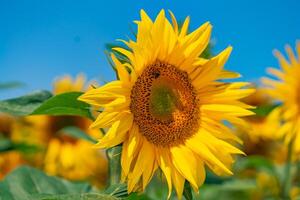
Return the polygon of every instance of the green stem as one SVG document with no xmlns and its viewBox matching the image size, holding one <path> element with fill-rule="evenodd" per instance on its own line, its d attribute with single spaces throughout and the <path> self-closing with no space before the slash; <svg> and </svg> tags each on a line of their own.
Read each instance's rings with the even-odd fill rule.
<svg viewBox="0 0 300 200">
<path fill-rule="evenodd" d="M 122 147 L 120 146 L 115 146 L 117 147 L 113 147 L 107 150 L 106 152 L 109 164 L 109 185 L 111 186 L 120 183 L 120 178 L 121 166 L 120 161 L 121 155 L 121 151 Z"/>
<path fill-rule="evenodd" d="M 291 186 L 291 177 L 292 159 L 292 153 L 293 145 L 293 141 L 292 139 L 288 145 L 287 160 L 286 166 L 285 164 L 284 179 L 282 187 L 282 199 L 286 200 L 290 200 L 289 193 Z"/>
</svg>

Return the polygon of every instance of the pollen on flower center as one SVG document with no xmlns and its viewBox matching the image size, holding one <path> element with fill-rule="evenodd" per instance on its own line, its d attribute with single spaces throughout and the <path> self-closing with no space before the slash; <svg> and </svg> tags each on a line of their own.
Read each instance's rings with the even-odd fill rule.
<svg viewBox="0 0 300 200">
<path fill-rule="evenodd" d="M 175 67 L 175 66 L 157 61 L 154 64 L 147 66 L 137 80 L 131 91 L 131 98 L 130 109 L 134 116 L 134 121 L 138 126 L 141 133 L 153 144 L 161 146 L 170 146 L 182 143 L 188 138 L 192 136 L 198 128 L 199 112 L 198 100 L 193 86 L 192 85 L 187 73 L 182 71 Z"/>
</svg>

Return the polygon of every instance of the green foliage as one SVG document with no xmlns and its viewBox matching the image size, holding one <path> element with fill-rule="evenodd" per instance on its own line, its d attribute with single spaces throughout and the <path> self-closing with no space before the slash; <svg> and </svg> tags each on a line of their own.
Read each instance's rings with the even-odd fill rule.
<svg viewBox="0 0 300 200">
<path fill-rule="evenodd" d="M 38 146 L 21 142 L 14 142 L 9 139 L 0 137 L 0 152 L 12 151 L 13 150 L 28 154 L 33 153 L 35 153 L 39 151 L 40 149 Z"/>
<path fill-rule="evenodd" d="M 46 91 L 38 91 L 33 93 L 16 98 L 0 101 L 0 112 L 8 113 L 13 115 L 20 116 L 28 115 L 31 113 L 42 104 L 45 100 L 49 99 L 52 95 L 50 92 Z"/>
<path fill-rule="evenodd" d="M 193 200 L 193 196 L 190 184 L 188 181 L 185 181 L 183 193 L 183 195 L 186 199 L 187 200 Z"/>
<path fill-rule="evenodd" d="M 276 171 L 275 170 L 273 163 L 268 159 L 264 157 L 260 156 L 249 156 L 247 157 L 239 158 L 235 165 L 235 171 L 238 173 L 247 169 L 253 169 L 259 171 L 264 171 L 269 173 L 272 174 Z"/>
<path fill-rule="evenodd" d="M 255 116 L 259 116 L 263 117 L 266 116 L 274 109 L 280 105 L 261 105 L 263 106 L 259 106 L 256 108 L 251 110 L 257 115 Z"/>
<path fill-rule="evenodd" d="M 115 184 L 108 187 L 105 191 L 106 194 L 117 197 L 126 197 L 128 196 L 127 189 L 127 185 L 123 183 L 124 184 L 120 183 L 119 184 Z"/>
<path fill-rule="evenodd" d="M 34 115 L 49 115 L 54 116 L 69 115 L 85 117 L 92 119 L 94 119 L 90 111 L 90 106 L 87 104 L 76 99 L 83 93 L 81 92 L 69 92 L 53 96 L 50 92 L 46 91 L 39 91 L 33 93 L 16 98 L 0 101 L 0 112 L 7 113 L 17 116 Z"/>
<path fill-rule="evenodd" d="M 252 194 L 256 187 L 256 184 L 254 180 L 231 180 L 233 181 L 228 181 L 223 184 L 219 185 L 205 185 L 201 187 L 199 193 L 195 195 L 195 199 L 198 200 L 214 200 L 218 199 L 227 200 L 242 200 L 240 199 L 250 200 L 252 196 Z"/>
<path fill-rule="evenodd" d="M 127 186 L 124 184 L 120 184 L 112 185 L 104 191 L 100 191 L 97 189 L 92 187 L 90 184 L 81 182 L 73 182 L 65 180 L 61 178 L 46 175 L 44 172 L 38 170 L 31 167 L 26 166 L 22 166 L 15 170 L 7 176 L 4 180 L 0 182 L 0 200 L 69 200 L 115 200 L 126 199 L 130 200 L 147 199 L 145 195 L 139 195 L 134 193 L 128 197 L 127 190 Z"/>
<path fill-rule="evenodd" d="M 41 105 L 32 112 L 31 115 L 48 115 L 55 116 L 68 115 L 72 115 L 90 118 L 90 119 L 94 119 L 93 118 L 90 111 L 90 106 L 86 103 L 77 100 L 80 95 L 82 95 L 82 92 L 68 92 L 66 93 L 59 94 L 55 96 L 54 96 L 47 100 Z"/>
<path fill-rule="evenodd" d="M 97 141 L 89 135 L 84 132 L 80 129 L 76 127 L 70 126 L 64 128 L 59 131 L 62 135 L 63 134 L 70 136 L 74 138 L 81 139 L 88 141 L 92 143 L 96 143 Z"/>
<path fill-rule="evenodd" d="M 12 82 L 8 82 L 0 83 L 0 91 L 3 90 L 15 89 L 20 88 L 25 86 L 25 84 L 21 82 L 15 81 L 10 81 Z"/>
<path fill-rule="evenodd" d="M 21 200 L 44 199 L 46 199 L 42 197 L 38 199 L 37 195 L 49 195 L 50 199 L 54 199 L 55 195 L 68 194 L 80 194 L 84 193 L 93 192 L 94 190 L 89 184 L 83 183 L 74 183 L 55 177 L 51 177 L 46 175 L 42 172 L 36 169 L 29 167 L 24 166 L 17 169 L 8 175 L 4 180 L 0 182 L 0 200 L 8 200 L 12 199 Z"/>
<path fill-rule="evenodd" d="M 94 194 L 90 193 L 85 193 L 81 194 L 67 194 L 49 195 L 33 195 L 31 196 L 32 200 L 119 200 L 119 198 L 103 194 L 97 193 Z"/>
</svg>

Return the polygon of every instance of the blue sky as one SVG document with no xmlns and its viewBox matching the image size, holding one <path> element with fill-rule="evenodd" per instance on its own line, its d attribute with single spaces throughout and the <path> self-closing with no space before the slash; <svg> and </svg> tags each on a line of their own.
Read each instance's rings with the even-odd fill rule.
<svg viewBox="0 0 300 200">
<path fill-rule="evenodd" d="M 0 91 L 0 98 L 6 98 L 15 96 L 39 89 L 51 89 L 51 85 L 54 78 L 60 75 L 67 74 L 75 75 L 80 72 L 84 72 L 89 78 L 99 78 L 106 81 L 112 80 L 114 75 L 107 62 L 104 52 L 105 44 L 130 35 L 130 27 L 134 27 L 132 21 L 139 18 L 139 10 L 143 8 L 153 19 L 161 8 L 172 10 L 178 19 L 182 19 L 188 15 L 191 17 L 191 31 L 206 21 L 210 21 L 214 27 L 212 37 L 215 42 L 214 51 L 217 53 L 229 45 L 233 45 L 234 50 L 225 68 L 240 72 L 243 76 L 242 80 L 254 81 L 265 74 L 265 68 L 269 66 L 277 66 L 277 62 L 271 51 L 276 48 L 282 51 L 286 42 L 294 46 L 296 40 L 300 38 L 300 19 L 299 14 L 300 2 L 296 0 L 248 1 L 213 1 L 187 0 L 183 1 L 159 0 L 127 0 L 111 1 L 89 0 L 82 1 L 66 0 L 37 1 L 29 0 L 1 0 L 0 5 L 0 68 L 1 82 L 14 81 L 20 81 L 26 84 L 25 88 L 9 91 Z"/>
</svg>

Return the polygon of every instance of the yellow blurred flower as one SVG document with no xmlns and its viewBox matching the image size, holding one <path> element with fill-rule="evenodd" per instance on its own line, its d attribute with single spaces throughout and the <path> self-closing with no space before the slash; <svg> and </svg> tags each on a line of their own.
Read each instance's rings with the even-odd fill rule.
<svg viewBox="0 0 300 200">
<path fill-rule="evenodd" d="M 286 144 L 293 140 L 294 153 L 300 154 L 300 77 L 300 60 L 299 56 L 300 52 L 300 42 L 297 42 L 297 48 L 298 57 L 295 56 L 290 46 L 286 46 L 286 51 L 290 60 L 286 60 L 282 54 L 278 51 L 275 51 L 275 56 L 278 58 L 281 70 L 273 68 L 268 68 L 268 73 L 276 77 L 276 80 L 265 78 L 262 79 L 262 82 L 266 85 L 268 94 L 269 94 L 275 99 L 283 103 L 280 107 L 280 114 L 284 122 L 279 131 L 279 136 L 284 136 Z"/>
<path fill-rule="evenodd" d="M 280 127 L 280 112 L 279 110 L 275 108 L 275 109 L 271 111 L 268 115 L 264 116 L 255 115 L 253 116 L 249 116 L 244 118 L 248 124 L 246 124 L 250 127 L 244 127 L 248 129 L 249 130 L 245 130 L 245 133 L 248 134 L 250 140 L 254 142 L 258 142 L 260 140 L 274 140 L 278 139 L 278 130 Z M 264 90 L 259 88 L 256 88 L 256 92 L 242 100 L 244 102 L 248 104 L 249 105 L 256 107 L 268 106 L 272 106 L 272 104 L 271 100 L 266 94 Z"/>
<path fill-rule="evenodd" d="M 25 161 L 22 157 L 21 153 L 13 150 L 8 150 L 10 151 L 0 152 L 0 178 L 1 180 L 4 176 L 15 168 L 24 163 L 25 163 Z M 3 139 L 10 139 L 12 132 L 12 127 L 15 120 L 14 118 L 8 115 L 4 114 L 0 114 L 0 140 Z"/>
<path fill-rule="evenodd" d="M 244 152 L 248 155 L 259 155 L 264 156 L 270 158 L 277 163 L 283 163 L 286 158 L 286 147 L 280 143 L 279 139 L 278 131 L 281 126 L 280 109 L 275 108 L 275 109 L 265 116 L 261 116 L 257 115 L 245 117 L 246 124 L 237 127 L 237 134 L 240 136 L 244 143 Z M 252 106 L 257 107 L 268 106 L 272 106 L 272 102 L 271 98 L 269 98 L 264 89 L 256 88 L 256 92 L 249 96 L 243 99 L 242 101 Z"/>
<path fill-rule="evenodd" d="M 72 116 L 42 116 L 30 116 L 19 119 L 13 126 L 13 133 L 12 138 L 16 141 L 21 141 L 42 146 L 45 151 L 41 154 L 36 154 L 35 160 L 40 160 L 35 162 L 36 166 L 41 167 L 49 174 L 63 177 L 74 180 L 85 180 L 87 179 L 94 182 L 99 186 L 103 185 L 105 183 L 107 175 L 107 161 L 104 153 L 96 149 L 92 148 L 92 144 L 86 141 L 72 138 L 61 131 L 62 128 L 73 126 L 78 128 L 97 140 L 103 136 L 100 130 L 90 129 L 91 120 L 82 117 Z M 55 95 L 66 92 L 77 91 L 84 91 L 86 88 L 86 83 L 84 75 L 78 75 L 74 80 L 68 75 L 56 79 L 53 85 L 53 91 Z"/>
<path fill-rule="evenodd" d="M 62 77 L 58 77 L 54 82 L 53 87 L 53 92 L 54 94 L 58 94 L 66 92 L 77 91 L 84 91 L 85 89 L 86 83 L 85 76 L 82 74 L 78 74 L 74 81 L 70 75 L 66 75 Z"/>
<path fill-rule="evenodd" d="M 6 175 L 17 167 L 21 165 L 26 163 L 21 153 L 16 151 L 7 151 L 9 152 L 4 152 L 0 153 L 0 180 L 4 178 Z"/>
<path fill-rule="evenodd" d="M 300 193 L 300 188 L 295 186 L 293 187 L 292 187 L 289 194 L 290 194 L 290 198 L 291 200 L 295 200 L 299 199 Z"/>
<path fill-rule="evenodd" d="M 255 200 L 263 200 L 267 198 L 273 199 L 274 198 L 279 196 L 280 190 L 280 186 L 278 180 L 273 176 L 265 172 L 258 172 L 256 176 L 256 184 L 257 186 L 254 192 L 253 197 L 256 197 L 252 199 Z"/>
</svg>

